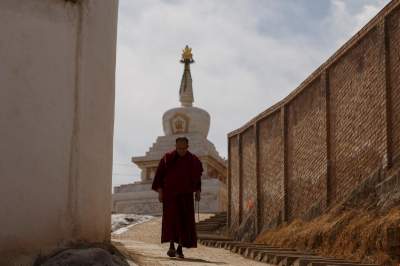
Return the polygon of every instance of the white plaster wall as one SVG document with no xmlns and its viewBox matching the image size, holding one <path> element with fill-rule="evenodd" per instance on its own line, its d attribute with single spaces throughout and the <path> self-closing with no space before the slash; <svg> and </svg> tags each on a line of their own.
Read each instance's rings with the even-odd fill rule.
<svg viewBox="0 0 400 266">
<path fill-rule="evenodd" d="M 75 3 L 64 0 L 0 0 L 0 116 L 0 264 L 28 262 L 38 252 L 46 253 L 75 241 L 101 242 L 109 241 L 110 231 L 113 117 L 114 113 L 114 89 L 117 0 L 82 0 Z"/>
</svg>

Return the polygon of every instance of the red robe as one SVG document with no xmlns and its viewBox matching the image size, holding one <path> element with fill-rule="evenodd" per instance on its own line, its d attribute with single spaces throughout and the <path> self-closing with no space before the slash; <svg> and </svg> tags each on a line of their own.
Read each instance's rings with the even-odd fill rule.
<svg viewBox="0 0 400 266">
<path fill-rule="evenodd" d="M 165 154 L 159 163 L 152 185 L 152 189 L 156 191 L 161 188 L 163 192 L 163 207 L 162 226 L 161 243 L 173 241 L 177 243 L 181 243 L 183 247 L 189 248 L 192 247 L 197 247 L 197 239 L 195 223 L 194 201 L 193 192 L 197 191 L 201 191 L 201 177 L 203 170 L 201 161 L 193 154 L 187 151 L 185 155 L 181 157 L 175 150 Z"/>
</svg>

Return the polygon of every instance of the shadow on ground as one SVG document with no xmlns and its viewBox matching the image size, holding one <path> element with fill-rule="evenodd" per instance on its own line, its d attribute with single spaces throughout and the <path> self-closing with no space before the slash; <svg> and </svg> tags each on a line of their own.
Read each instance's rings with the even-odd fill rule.
<svg viewBox="0 0 400 266">
<path fill-rule="evenodd" d="M 171 258 L 156 256 L 152 257 L 159 260 L 182 261 L 183 262 L 204 263 L 207 263 L 221 265 L 228 264 L 224 262 L 211 261 L 202 259 L 194 258 Z"/>
<path fill-rule="evenodd" d="M 192 262 L 207 263 L 217 264 L 219 265 L 228 264 L 224 262 L 218 262 L 205 260 L 201 259 L 191 258 L 185 258 L 183 259 L 169 259 L 172 260 L 176 260 L 188 262 Z"/>
</svg>

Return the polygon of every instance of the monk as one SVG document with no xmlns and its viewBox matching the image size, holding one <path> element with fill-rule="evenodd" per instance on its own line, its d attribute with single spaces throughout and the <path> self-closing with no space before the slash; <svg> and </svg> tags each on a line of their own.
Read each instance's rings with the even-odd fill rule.
<svg viewBox="0 0 400 266">
<path fill-rule="evenodd" d="M 202 164 L 197 156 L 188 151 L 189 143 L 187 137 L 180 137 L 176 139 L 176 149 L 170 152 L 166 153 L 160 161 L 152 185 L 152 189 L 158 192 L 159 200 L 163 205 L 162 226 L 161 243 L 169 242 L 170 246 L 167 255 L 171 257 L 185 258 L 181 247 L 190 248 L 197 248 L 197 237 L 195 223 L 194 201 L 193 194 L 195 194 L 195 200 L 200 202 L 201 182 L 201 177 L 203 170 Z M 174 243 L 178 244 L 176 251 Z"/>
</svg>

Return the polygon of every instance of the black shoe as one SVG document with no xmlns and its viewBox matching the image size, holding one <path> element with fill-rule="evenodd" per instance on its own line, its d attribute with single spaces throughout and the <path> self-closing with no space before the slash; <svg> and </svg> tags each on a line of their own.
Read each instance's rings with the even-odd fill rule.
<svg viewBox="0 0 400 266">
<path fill-rule="evenodd" d="M 167 253 L 168 256 L 171 257 L 176 257 L 176 250 L 173 248 L 169 248 L 168 252 Z"/>
<path fill-rule="evenodd" d="M 176 251 L 176 255 L 180 258 L 184 258 L 184 255 L 182 250 L 182 246 L 179 245 Z"/>
</svg>

